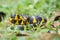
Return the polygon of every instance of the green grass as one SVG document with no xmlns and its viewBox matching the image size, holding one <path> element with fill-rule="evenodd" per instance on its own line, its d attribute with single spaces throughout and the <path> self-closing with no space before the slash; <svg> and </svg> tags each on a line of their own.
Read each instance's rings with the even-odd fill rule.
<svg viewBox="0 0 60 40">
<path fill-rule="evenodd" d="M 19 14 L 26 14 L 27 16 L 32 15 L 38 15 L 43 17 L 47 19 L 49 19 L 53 17 L 54 17 L 56 16 L 52 13 L 56 10 L 60 10 L 60 1 L 58 0 L 59 1 L 55 0 L 0 0 L 0 11 L 2 11 L 6 13 L 6 18 L 5 19 L 8 20 L 10 15 L 10 14 L 14 13 Z M 46 24 L 47 28 L 43 29 L 42 29 L 38 27 L 38 30 L 33 32 L 31 30 L 29 31 L 25 31 L 28 32 L 31 36 L 31 38 L 27 38 L 21 37 L 17 38 L 14 33 L 16 31 L 16 32 L 20 32 L 20 30 L 16 30 L 17 29 L 11 30 L 7 29 L 10 27 L 14 27 L 15 29 L 15 25 L 11 24 L 13 25 L 9 25 L 9 22 L 8 24 L 4 24 L 4 20 L 0 23 L 0 33 L 2 34 L 2 38 L 1 36 L 0 40 L 34 40 L 40 39 L 38 37 L 39 35 L 37 34 L 41 31 L 44 33 L 48 31 L 48 30 L 52 30 L 50 26 L 51 26 L 52 22 L 55 22 L 53 21 L 50 22 L 49 20 Z M 58 32 L 58 27 L 56 27 L 56 31 L 54 32 Z M 57 6 L 58 4 L 58 8 Z M 55 40 L 54 38 L 53 40 Z M 35 38 L 36 38 L 37 39 L 35 39 Z"/>
</svg>

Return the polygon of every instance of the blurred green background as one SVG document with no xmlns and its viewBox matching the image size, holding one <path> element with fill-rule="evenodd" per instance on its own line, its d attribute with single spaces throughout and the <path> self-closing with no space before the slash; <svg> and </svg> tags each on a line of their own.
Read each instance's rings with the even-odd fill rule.
<svg viewBox="0 0 60 40">
<path fill-rule="evenodd" d="M 3 11 L 7 13 L 7 14 L 16 13 L 22 14 L 33 15 L 31 14 L 36 15 L 40 15 L 45 17 L 46 16 L 42 14 L 47 14 L 48 15 L 54 11 L 54 10 L 59 9 L 59 2 L 58 0 L 0 0 L 0 11 Z M 57 6 L 58 5 L 58 8 L 56 8 L 56 4 Z M 58 3 L 58 4 L 57 4 L 57 3 Z"/>
<path fill-rule="evenodd" d="M 29 15 L 39 15 L 39 16 L 42 16 L 45 17 L 46 19 L 49 19 L 55 15 L 53 13 L 54 13 L 54 11 L 57 11 L 58 10 L 60 11 L 60 0 L 0 0 L 0 11 L 2 11 L 5 12 L 7 15 L 6 16 L 7 19 L 10 16 L 10 14 L 12 14 L 12 13 L 16 13 L 16 14 L 26 14 L 28 17 Z M 32 37 L 27 39 L 23 37 L 20 37 L 17 39 L 17 37 L 15 35 L 13 35 L 13 32 L 17 30 L 10 31 L 10 30 L 7 30 L 7 27 L 8 25 L 6 25 L 2 22 L 2 24 L 0 23 L 0 26 L 4 24 L 5 27 L 4 27 L 5 29 L 3 30 L 3 28 L 2 29 L 0 28 L 0 33 L 2 33 L 2 37 L 0 38 L 0 40 L 40 40 L 40 38 L 38 37 L 39 34 L 37 34 L 37 32 L 32 33 L 31 31 L 30 33 Z M 49 29 L 44 29 L 42 30 L 44 32 L 48 31 Z M 48 26 L 48 28 L 49 28 L 49 27 L 51 23 L 48 23 L 47 27 Z M 59 38 L 57 39 L 57 37 L 52 40 L 59 40 Z M 11 25 L 12 26 L 12 25 Z M 12 36 L 13 35 L 13 36 Z"/>
</svg>

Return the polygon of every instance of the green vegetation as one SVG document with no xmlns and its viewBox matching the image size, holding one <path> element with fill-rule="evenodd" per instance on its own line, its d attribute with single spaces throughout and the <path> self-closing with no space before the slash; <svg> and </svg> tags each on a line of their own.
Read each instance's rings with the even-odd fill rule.
<svg viewBox="0 0 60 40">
<path fill-rule="evenodd" d="M 51 24 L 55 23 L 54 22 L 53 20 L 49 21 L 53 16 L 54 17 L 55 17 L 54 12 L 58 10 L 60 10 L 60 0 L 0 0 L 0 11 L 2 11 L 6 13 L 5 21 L 4 19 L 1 23 L 0 21 L 0 36 L 1 36 L 0 40 L 36 40 L 40 39 L 39 36 L 40 31 L 42 33 L 47 33 L 49 31 L 53 31 L 53 32 L 58 34 L 58 28 L 60 27 L 56 26 L 56 30 L 55 30 L 51 28 Z M 43 29 L 39 27 L 37 27 L 38 30 L 37 31 L 33 31 L 29 30 L 30 31 L 24 31 L 27 32 L 29 34 L 30 34 L 31 37 L 26 38 L 24 37 L 23 37 L 19 36 L 21 37 L 16 37 L 15 32 L 20 33 L 21 33 L 21 30 L 20 30 L 14 27 L 16 26 L 14 24 L 6 23 L 9 21 L 9 17 L 12 13 L 19 14 L 26 14 L 27 16 L 32 15 L 38 15 L 43 17 L 47 19 L 48 21 L 46 24 L 46 28 L 44 29 Z M 53 37 L 53 40 L 59 40 L 60 35 L 57 39 L 57 37 Z M 13 27 L 13 30 L 10 29 L 10 27 Z M 42 24 L 43 23 L 39 24 L 42 25 Z M 27 26 L 29 26 L 28 24 Z"/>
</svg>

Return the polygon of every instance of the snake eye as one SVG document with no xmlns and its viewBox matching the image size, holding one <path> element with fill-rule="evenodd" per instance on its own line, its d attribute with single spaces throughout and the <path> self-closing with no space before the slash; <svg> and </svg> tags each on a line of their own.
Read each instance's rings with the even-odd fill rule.
<svg viewBox="0 0 60 40">
<path fill-rule="evenodd" d="M 56 16 L 54 20 L 55 21 L 59 20 L 60 18 L 60 16 Z"/>
</svg>

